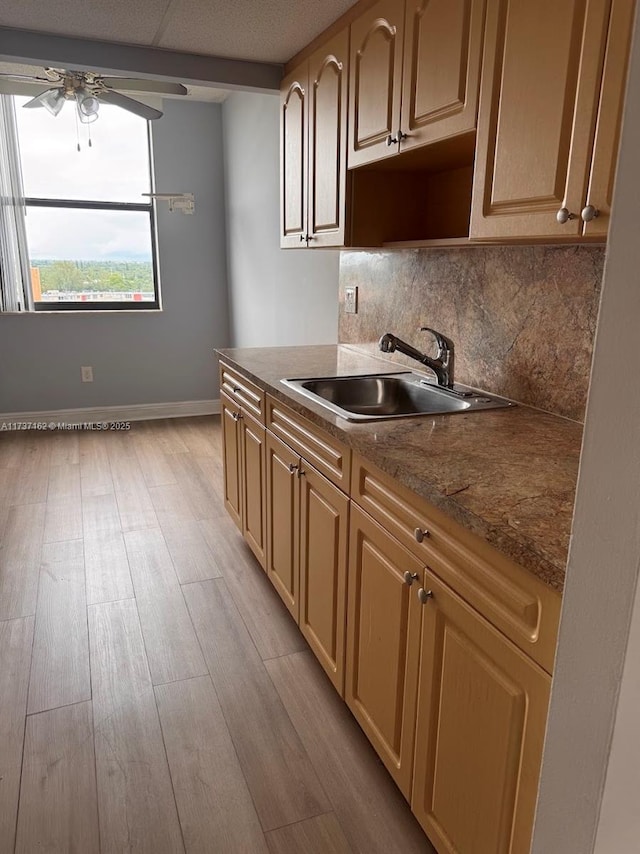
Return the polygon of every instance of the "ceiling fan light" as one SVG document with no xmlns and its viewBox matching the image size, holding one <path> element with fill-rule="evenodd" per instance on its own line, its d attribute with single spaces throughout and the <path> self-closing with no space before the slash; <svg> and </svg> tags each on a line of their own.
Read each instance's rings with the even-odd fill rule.
<svg viewBox="0 0 640 854">
<path fill-rule="evenodd" d="M 78 89 L 76 92 L 76 97 L 78 114 L 81 122 L 87 124 L 97 120 L 100 105 L 97 97 L 85 89 Z"/>
<path fill-rule="evenodd" d="M 30 108 L 44 106 L 53 117 L 58 115 L 65 103 L 64 91 L 61 89 L 49 89 L 27 102 L 24 107 Z"/>
</svg>

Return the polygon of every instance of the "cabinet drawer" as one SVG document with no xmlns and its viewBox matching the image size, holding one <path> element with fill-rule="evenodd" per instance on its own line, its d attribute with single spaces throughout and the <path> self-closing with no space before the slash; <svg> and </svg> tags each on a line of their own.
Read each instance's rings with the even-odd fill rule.
<svg viewBox="0 0 640 854">
<path fill-rule="evenodd" d="M 552 672 L 561 604 L 561 595 L 496 550 L 482 539 L 456 523 L 428 503 L 358 456 L 354 455 L 352 476 L 351 497 L 435 573 L 517 645 L 550 673 Z M 416 529 L 429 532 L 421 543 L 416 540 Z"/>
<path fill-rule="evenodd" d="M 345 492 L 349 490 L 351 450 L 331 436 L 271 397 L 267 395 L 267 426 L 271 432 L 303 457 L 333 483 Z"/>
<path fill-rule="evenodd" d="M 220 366 L 220 389 L 257 419 L 261 424 L 265 424 L 265 392 L 243 376 L 232 369 L 221 361 Z"/>
</svg>

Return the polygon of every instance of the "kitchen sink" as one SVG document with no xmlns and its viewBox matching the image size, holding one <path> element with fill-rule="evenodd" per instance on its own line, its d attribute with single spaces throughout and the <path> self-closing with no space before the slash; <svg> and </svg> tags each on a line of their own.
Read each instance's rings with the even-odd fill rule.
<svg viewBox="0 0 640 854">
<path fill-rule="evenodd" d="M 369 421 L 423 415 L 448 414 L 515 406 L 511 401 L 456 384 L 453 390 L 438 386 L 424 375 L 413 372 L 398 372 L 389 374 L 293 379 L 282 379 L 283 384 L 348 420 L 355 421 Z"/>
</svg>

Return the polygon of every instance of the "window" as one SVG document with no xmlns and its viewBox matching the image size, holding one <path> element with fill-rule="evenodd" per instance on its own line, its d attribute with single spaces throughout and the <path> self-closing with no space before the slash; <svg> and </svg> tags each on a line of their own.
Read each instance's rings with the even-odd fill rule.
<svg viewBox="0 0 640 854">
<path fill-rule="evenodd" d="M 151 165 L 148 122 L 115 106 L 101 103 L 99 119 L 89 126 L 76 122 L 75 103 L 69 102 L 55 118 L 44 109 L 23 109 L 23 104 L 30 98 L 14 96 L 18 146 L 24 197 L 24 218 L 29 274 L 25 303 L 37 311 L 120 309 L 146 309 L 159 307 L 158 296 L 153 203 L 142 195 L 151 192 Z"/>
</svg>

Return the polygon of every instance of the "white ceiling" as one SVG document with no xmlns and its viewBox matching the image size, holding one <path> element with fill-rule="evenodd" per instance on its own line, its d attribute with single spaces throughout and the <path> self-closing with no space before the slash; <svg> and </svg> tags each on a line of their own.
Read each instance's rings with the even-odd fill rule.
<svg viewBox="0 0 640 854">
<path fill-rule="evenodd" d="M 149 46 L 214 56 L 283 64 L 349 8 L 355 0 L 82 0 L 78 4 L 67 0 L 0 0 L 0 26 L 19 28 L 54 34 Z"/>
</svg>

